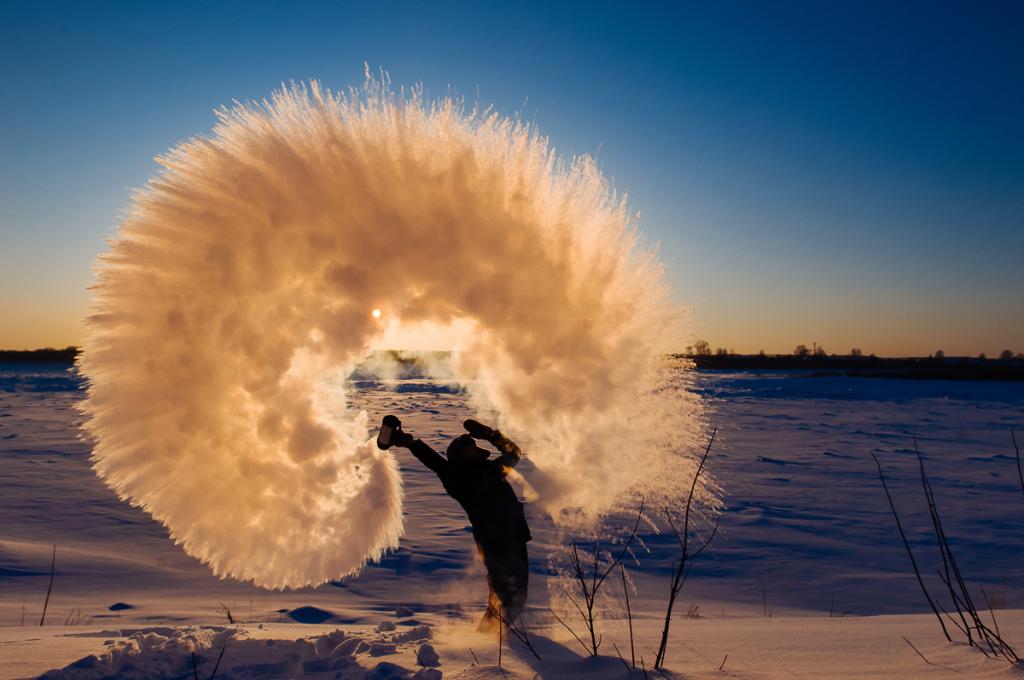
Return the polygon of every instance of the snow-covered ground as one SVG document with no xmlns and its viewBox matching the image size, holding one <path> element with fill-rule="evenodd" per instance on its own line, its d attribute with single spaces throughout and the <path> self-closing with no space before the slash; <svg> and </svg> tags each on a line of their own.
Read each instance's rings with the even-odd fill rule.
<svg viewBox="0 0 1024 680">
<path fill-rule="evenodd" d="M 570 637 L 552 628 L 541 629 L 531 640 L 542 660 L 538 660 L 517 641 L 505 646 L 499 669 L 496 639 L 476 633 L 470 625 L 430 620 L 408 628 L 392 616 L 381 620 L 399 624 L 395 631 L 378 631 L 375 627 L 310 624 L 250 624 L 185 627 L 47 627 L 42 629 L 0 628 L 0 643 L 13 678 L 55 666 L 71 666 L 42 676 L 48 678 L 100 678 L 120 672 L 119 678 L 194 678 L 191 655 L 196 652 L 198 678 L 209 678 L 223 649 L 224 653 L 216 678 L 397 678 L 528 679 L 536 677 L 564 679 L 580 678 L 617 679 L 631 677 L 613 650 L 597 658 L 588 658 Z M 893 678 L 904 680 L 950 677 L 1020 679 L 1024 672 L 1002 661 L 988 659 L 965 645 L 940 641 L 934 619 L 921 615 L 893 615 L 877 617 L 829 618 L 805 616 L 766 619 L 751 617 L 678 621 L 666 666 L 673 670 L 649 676 L 693 680 L 724 678 L 795 680 Z M 1024 611 L 1003 612 L 999 623 L 1007 635 L 1024 636 Z M 647 617 L 634 622 L 637 641 L 655 641 L 661 622 Z M 620 650 L 629 658 L 628 635 L 619 625 L 610 626 Z M 906 637 L 929 662 L 925 662 L 902 638 Z M 639 668 L 632 677 L 644 677 Z"/>
<path fill-rule="evenodd" d="M 1024 385 L 1009 383 L 962 383 L 705 372 L 697 380 L 719 432 L 710 466 L 727 493 L 719 536 L 697 563 L 679 601 L 667 666 L 686 678 L 937 677 L 959 671 L 969 677 L 1015 677 L 1024 672 L 942 639 L 908 567 L 869 454 L 875 450 L 883 462 L 910 537 L 927 575 L 937 566 L 913 455 L 913 436 L 926 456 L 946 527 L 965 574 L 994 599 L 1004 636 L 1024 649 L 1024 498 L 1019 487 L 1009 429 L 1024 433 Z M 73 403 L 81 397 L 78 383 L 58 367 L 0 368 L 0 677 L 28 677 L 84 659 L 58 677 L 193 677 L 191 652 L 196 651 L 198 677 L 209 677 L 221 649 L 226 650 L 216 677 L 407 677 L 434 667 L 448 677 L 623 677 L 626 672 L 611 644 L 629 656 L 626 621 L 609 613 L 601 622 L 606 657 L 587 661 L 579 644 L 547 613 L 549 557 L 566 538 L 542 517 L 532 516 L 530 621 L 542 663 L 516 643 L 506 648 L 498 671 L 496 641 L 472 630 L 487 593 L 465 518 L 430 473 L 404 458 L 407 526 L 401 549 L 353 580 L 316 589 L 275 592 L 213 577 L 207 568 L 183 554 L 143 512 L 119 502 L 91 473 L 87 445 L 79 440 Z M 459 391 L 422 380 L 357 383 L 356 399 L 374 421 L 393 411 L 417 434 L 441 448 L 470 413 Z M 646 532 L 636 560 L 626 563 L 633 581 L 637 655 L 650 664 L 657 642 L 675 539 Z M 44 628 L 38 626 L 55 544 L 56 574 Z M 906 635 L 932 663 L 928 665 L 902 638 Z"/>
</svg>

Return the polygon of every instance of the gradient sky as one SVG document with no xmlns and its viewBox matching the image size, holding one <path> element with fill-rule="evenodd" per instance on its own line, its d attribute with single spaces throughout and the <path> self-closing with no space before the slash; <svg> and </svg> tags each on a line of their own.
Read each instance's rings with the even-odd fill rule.
<svg viewBox="0 0 1024 680">
<path fill-rule="evenodd" d="M 659 243 L 678 301 L 693 304 L 696 336 L 741 352 L 787 352 L 800 342 L 845 354 L 852 346 L 882 355 L 1024 351 L 1024 3 L 619 3 L 455 4 L 248 2 L 101 3 L 5 2 L 0 14 L 0 347 L 62 346 L 80 342 L 93 258 L 103 249 L 131 192 L 154 172 L 153 156 L 213 125 L 215 106 L 266 96 L 283 81 L 316 78 L 333 89 L 362 83 L 363 63 L 388 70 L 395 85 L 422 82 L 430 95 L 461 94 L 535 121 L 562 153 L 595 153 L 604 169 L 629 196 L 648 238 Z"/>
</svg>

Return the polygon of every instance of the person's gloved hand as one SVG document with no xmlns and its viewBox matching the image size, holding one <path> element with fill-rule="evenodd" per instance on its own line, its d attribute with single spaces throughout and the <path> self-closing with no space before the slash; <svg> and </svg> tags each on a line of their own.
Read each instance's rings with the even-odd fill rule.
<svg viewBox="0 0 1024 680">
<path fill-rule="evenodd" d="M 494 437 L 496 431 L 493 429 L 473 419 L 469 419 L 463 422 L 464 427 L 473 438 L 482 440 L 489 441 Z"/>
<path fill-rule="evenodd" d="M 378 448 L 385 450 L 393 446 L 406 447 L 414 440 L 412 435 L 402 430 L 401 426 L 401 422 L 396 416 L 388 414 L 383 420 L 380 433 L 378 435 L 377 442 Z M 385 434 L 389 431 L 389 435 Z"/>
<path fill-rule="evenodd" d="M 392 436 L 391 440 L 393 446 L 408 448 L 416 438 L 413 435 L 399 428 Z"/>
</svg>

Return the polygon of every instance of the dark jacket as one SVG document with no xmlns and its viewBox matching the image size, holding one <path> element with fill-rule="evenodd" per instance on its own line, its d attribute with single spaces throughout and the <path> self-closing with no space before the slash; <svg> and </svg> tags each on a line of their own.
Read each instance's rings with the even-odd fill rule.
<svg viewBox="0 0 1024 680">
<path fill-rule="evenodd" d="M 471 523 L 475 540 L 485 547 L 515 541 L 524 543 L 532 539 L 525 517 L 524 508 L 507 479 L 508 470 L 520 460 L 520 451 L 514 443 L 498 434 L 495 444 L 502 453 L 497 459 L 455 463 L 450 462 L 417 438 L 410 446 L 410 450 L 421 462 L 438 475 L 447 493 L 465 509 Z"/>
</svg>

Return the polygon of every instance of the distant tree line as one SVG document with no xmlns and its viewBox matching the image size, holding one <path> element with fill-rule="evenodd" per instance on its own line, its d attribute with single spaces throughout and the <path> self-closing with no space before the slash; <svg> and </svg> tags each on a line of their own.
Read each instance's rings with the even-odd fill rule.
<svg viewBox="0 0 1024 680">
<path fill-rule="evenodd" d="M 61 349 L 47 348 L 32 350 L 0 350 L 0 363 L 13 363 L 17 364 L 28 363 L 72 363 L 80 350 L 76 347 L 69 346 Z"/>
<path fill-rule="evenodd" d="M 52 362 L 71 363 L 79 351 L 74 345 L 59 349 L 51 348 L 32 350 L 0 350 L 0 363 L 23 363 Z M 865 355 L 861 348 L 852 348 L 846 355 L 828 354 L 823 346 L 813 343 L 810 348 L 804 344 L 798 344 L 789 355 L 771 355 L 776 357 L 789 356 L 804 358 L 845 357 L 853 359 L 876 359 L 876 354 Z M 684 355 L 691 357 L 719 357 L 740 356 L 732 349 L 721 347 L 714 349 L 708 341 L 699 339 L 685 349 Z M 1024 353 L 1016 352 L 1006 349 L 1000 352 L 997 359 L 1004 362 L 1017 361 L 1024 361 Z M 929 355 L 929 359 L 939 362 L 947 360 L 946 353 L 940 349 Z M 980 353 L 975 360 L 982 361 L 989 361 L 985 353 Z M 755 356 L 768 357 L 762 348 Z"/>
<path fill-rule="evenodd" d="M 828 354 L 823 346 L 813 342 L 811 348 L 804 344 L 800 344 L 795 347 L 791 354 L 796 357 L 811 357 L 844 356 L 852 358 L 865 358 L 862 348 L 854 347 L 845 355 Z M 707 340 L 699 339 L 686 348 L 685 355 L 693 357 L 724 356 L 738 356 L 734 350 L 721 347 L 713 350 L 711 345 Z M 1006 348 L 998 356 L 999 361 L 1019 361 L 1024 360 L 1024 353 L 1017 353 Z M 944 361 L 946 357 L 945 351 L 938 350 L 929 357 L 938 361 Z M 988 360 L 985 353 L 980 353 L 976 359 L 984 361 Z M 763 349 L 756 354 L 762 357 L 767 356 Z M 877 356 L 873 353 L 866 356 L 872 359 Z"/>
</svg>

